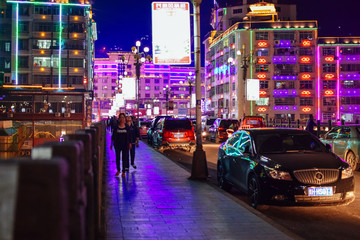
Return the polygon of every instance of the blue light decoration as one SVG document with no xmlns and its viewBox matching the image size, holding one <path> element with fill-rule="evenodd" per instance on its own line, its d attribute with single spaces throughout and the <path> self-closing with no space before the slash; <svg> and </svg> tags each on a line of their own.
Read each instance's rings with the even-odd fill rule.
<svg viewBox="0 0 360 240">
<path fill-rule="evenodd" d="M 296 56 L 274 56 L 273 58 L 273 62 L 276 63 L 296 63 L 297 61 L 297 60 Z"/>
<path fill-rule="evenodd" d="M 273 78 L 273 80 L 296 80 L 297 78 L 297 76 L 278 76 L 274 75 Z"/>
<path fill-rule="evenodd" d="M 297 95 L 297 91 L 295 90 L 274 90 L 273 92 L 273 96 L 276 97 L 293 97 Z"/>
<path fill-rule="evenodd" d="M 274 46 L 279 47 L 290 47 L 291 43 L 291 40 L 280 40 L 279 39 L 278 44 L 274 44 Z"/>
<path fill-rule="evenodd" d="M 221 73 L 226 74 L 227 70 L 228 70 L 228 66 L 227 65 L 223 65 L 214 69 L 214 74 L 219 74 Z"/>
<path fill-rule="evenodd" d="M 297 110 L 297 106 L 289 106 L 286 105 L 282 106 L 274 106 L 273 109 L 276 110 L 285 110 L 289 111 L 287 110 L 292 110 L 296 111 Z"/>
</svg>

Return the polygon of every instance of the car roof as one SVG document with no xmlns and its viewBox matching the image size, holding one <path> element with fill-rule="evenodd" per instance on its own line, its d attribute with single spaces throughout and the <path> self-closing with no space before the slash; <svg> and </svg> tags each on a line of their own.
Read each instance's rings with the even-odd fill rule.
<svg viewBox="0 0 360 240">
<path fill-rule="evenodd" d="M 253 133 L 254 135 L 261 134 L 267 134 L 284 133 L 299 133 L 308 132 L 306 131 L 301 129 L 291 128 L 271 128 L 265 127 L 267 128 L 256 128 L 246 129 L 242 129 L 242 131 L 247 131 Z"/>
</svg>

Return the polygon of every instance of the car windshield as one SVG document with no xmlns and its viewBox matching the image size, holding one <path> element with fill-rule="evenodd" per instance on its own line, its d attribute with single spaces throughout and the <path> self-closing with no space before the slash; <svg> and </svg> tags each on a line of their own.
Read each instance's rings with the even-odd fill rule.
<svg viewBox="0 0 360 240">
<path fill-rule="evenodd" d="M 260 125 L 260 121 L 257 119 L 247 119 L 246 122 L 247 125 Z"/>
<path fill-rule="evenodd" d="M 152 123 L 148 122 L 140 122 L 140 125 L 143 126 L 150 127 L 150 124 Z"/>
<path fill-rule="evenodd" d="M 189 120 L 185 119 L 184 120 L 180 119 L 175 119 L 177 120 L 166 120 L 164 126 L 165 129 L 168 130 L 184 129 L 188 129 L 190 130 L 192 129 L 191 122 Z"/>
<path fill-rule="evenodd" d="M 221 120 L 219 127 L 221 127 L 227 129 L 231 128 L 232 129 L 237 129 L 238 127 L 238 121 L 236 120 Z"/>
<path fill-rule="evenodd" d="M 309 134 L 303 133 L 272 133 L 270 134 L 260 134 L 256 135 L 255 142 L 257 151 L 259 154 L 270 153 L 300 152 L 308 151 L 315 152 L 325 152 L 326 148 L 322 144 Z"/>
<path fill-rule="evenodd" d="M 206 125 L 213 125 L 213 123 L 214 123 L 216 119 L 207 119 L 206 121 Z"/>
</svg>

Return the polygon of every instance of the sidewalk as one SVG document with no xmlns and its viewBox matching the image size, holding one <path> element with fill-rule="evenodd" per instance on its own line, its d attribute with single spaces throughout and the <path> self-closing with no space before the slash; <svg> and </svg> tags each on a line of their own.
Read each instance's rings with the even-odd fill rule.
<svg viewBox="0 0 360 240">
<path fill-rule="evenodd" d="M 280 231 L 232 199 L 221 191 L 214 188 L 205 182 L 187 180 L 191 174 L 161 154 L 152 149 L 142 142 L 136 150 L 136 161 L 137 169 L 130 168 L 130 172 L 123 178 L 114 176 L 116 168 L 114 151 L 109 151 L 110 133 L 107 137 L 108 162 L 104 178 L 106 182 L 106 195 L 105 199 L 106 205 L 105 213 L 106 219 L 106 240 L 134 239 L 138 240 L 145 239 L 194 239 L 198 240 L 253 239 L 292 239 L 287 235 Z"/>
</svg>

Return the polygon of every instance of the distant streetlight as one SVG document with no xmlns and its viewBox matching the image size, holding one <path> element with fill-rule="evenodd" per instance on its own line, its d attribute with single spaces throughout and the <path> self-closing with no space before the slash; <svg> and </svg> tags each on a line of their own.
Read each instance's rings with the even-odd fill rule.
<svg viewBox="0 0 360 240">
<path fill-rule="evenodd" d="M 169 94 L 171 93 L 168 85 L 165 85 L 167 86 L 163 88 L 166 99 L 166 116 L 168 115 L 169 105 Z"/>
<path fill-rule="evenodd" d="M 192 77 L 192 72 L 189 72 L 188 80 L 189 88 L 189 94 L 190 98 L 189 102 L 190 104 L 189 103 L 190 109 L 190 120 L 192 116 L 191 117 L 192 105 L 192 82 L 191 75 Z"/>
</svg>

